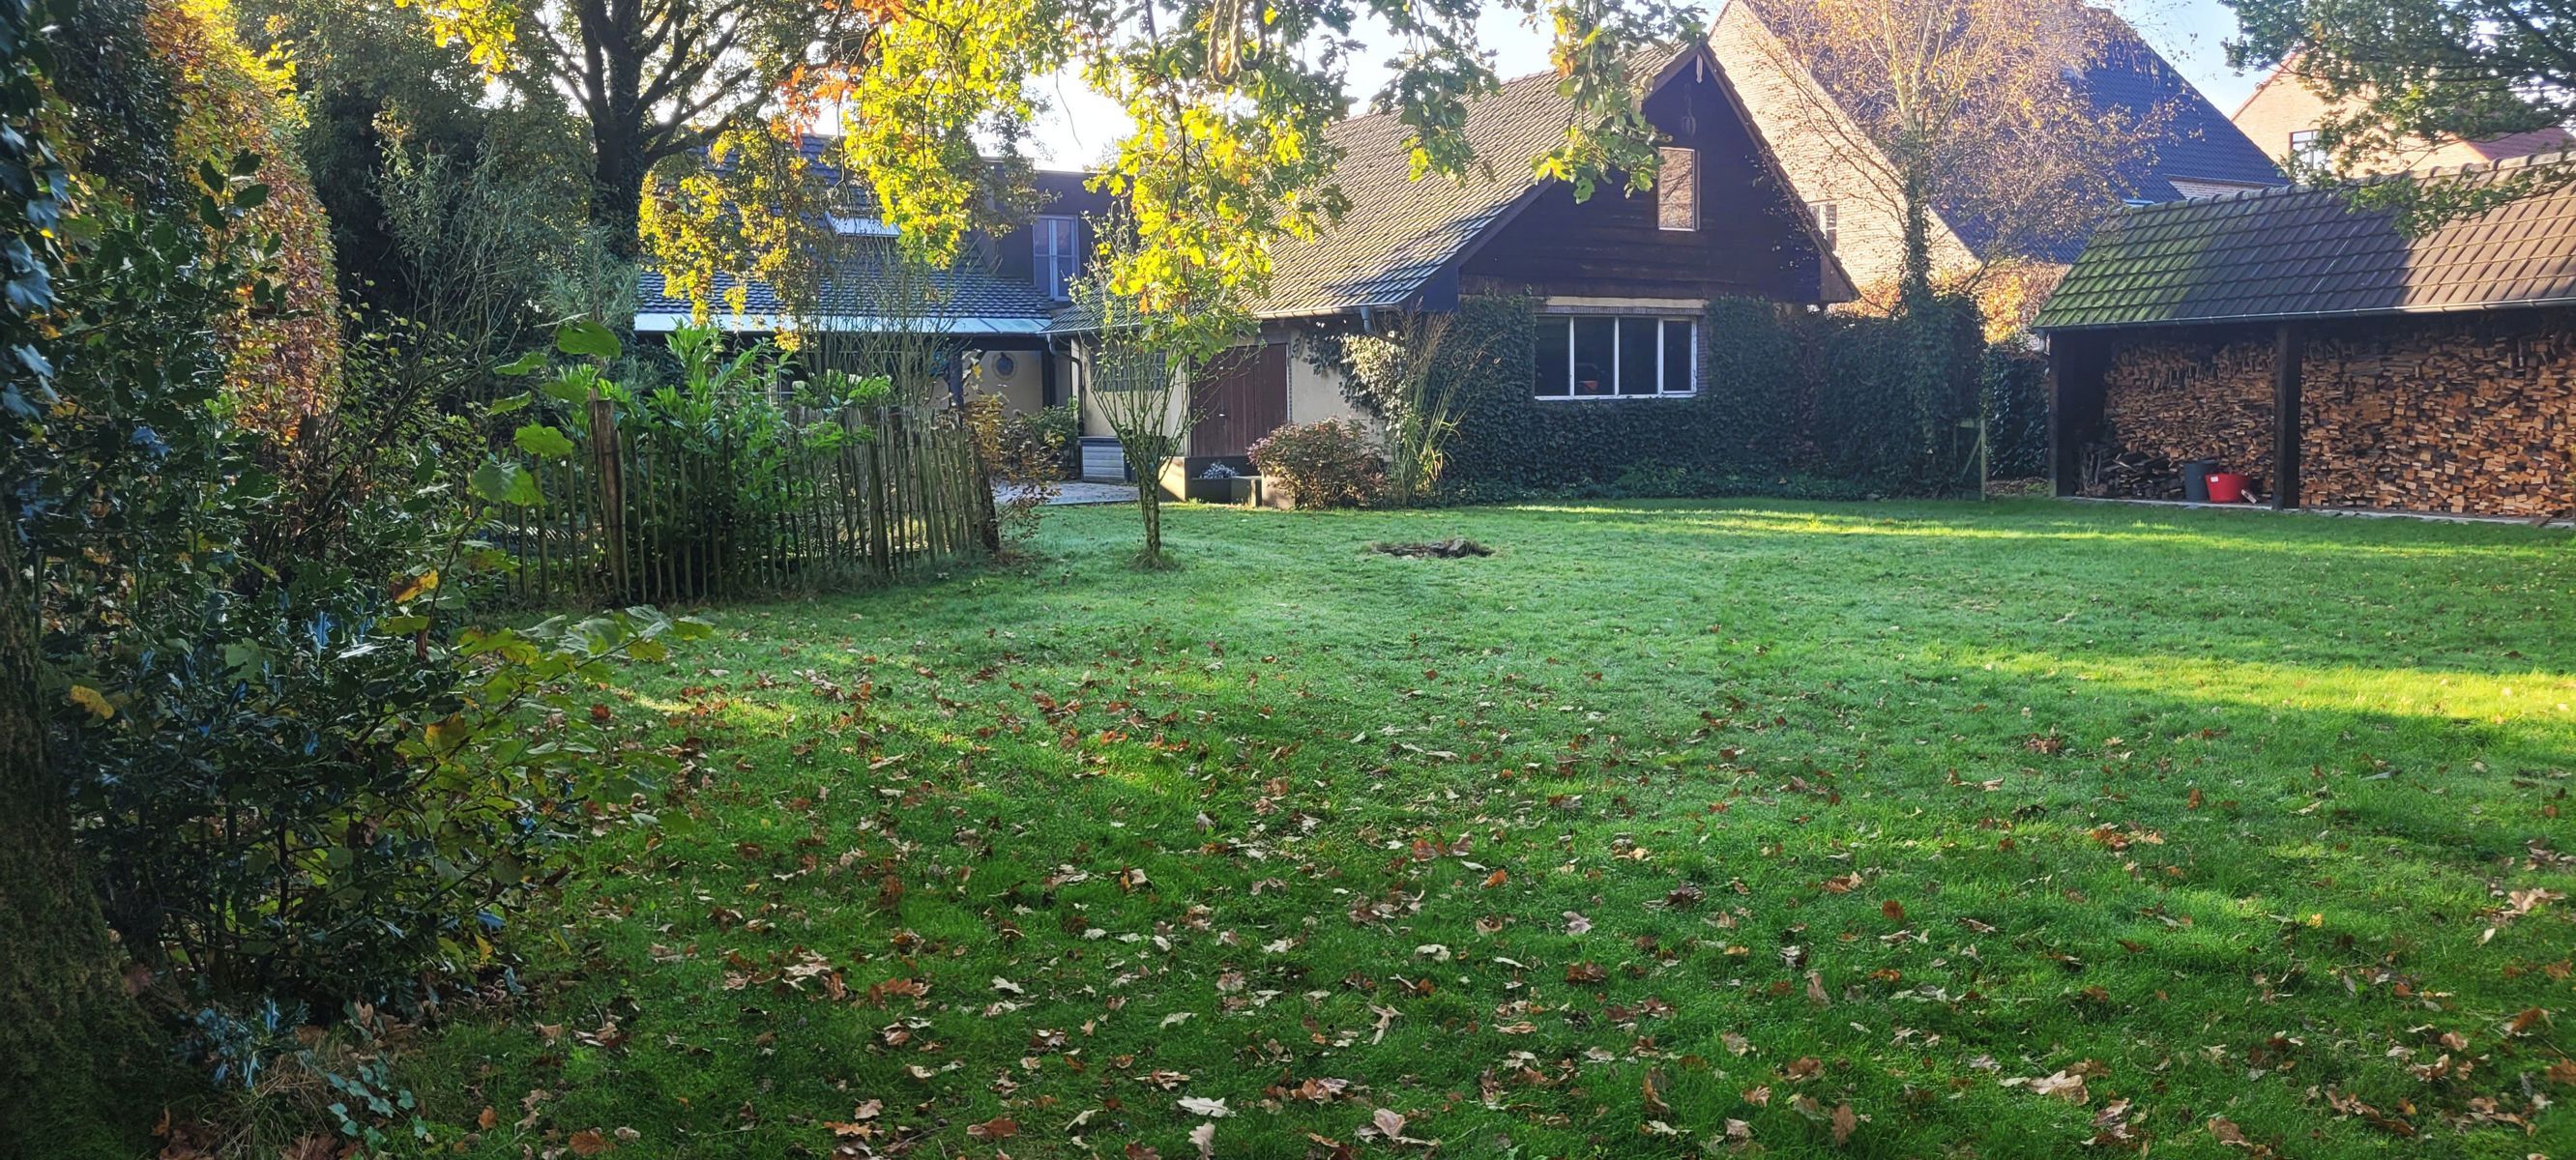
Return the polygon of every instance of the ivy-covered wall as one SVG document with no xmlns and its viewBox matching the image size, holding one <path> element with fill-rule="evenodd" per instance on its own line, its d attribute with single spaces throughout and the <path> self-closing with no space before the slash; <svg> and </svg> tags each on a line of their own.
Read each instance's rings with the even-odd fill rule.
<svg viewBox="0 0 2576 1160">
<path fill-rule="evenodd" d="M 1950 303 L 1929 323 L 1811 313 L 1767 301 L 1728 299 L 1710 305 L 1701 331 L 1701 390 L 1690 398 L 1537 400 L 1533 393 L 1538 303 L 1524 298 L 1471 298 L 1463 301 L 1447 342 L 1490 351 L 1489 372 L 1460 385 L 1458 426 L 1449 446 L 1444 488 L 1466 499 L 1537 493 L 1649 495 L 1774 494 L 1827 496 L 1943 492 L 1967 487 L 1974 433 L 1955 424 L 1976 415 L 1982 348 L 1973 307 Z"/>
</svg>

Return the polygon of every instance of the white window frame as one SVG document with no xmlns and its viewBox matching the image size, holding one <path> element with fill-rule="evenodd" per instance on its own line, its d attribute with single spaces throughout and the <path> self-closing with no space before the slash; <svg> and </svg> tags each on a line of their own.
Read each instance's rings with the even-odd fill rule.
<svg viewBox="0 0 2576 1160">
<path fill-rule="evenodd" d="M 1080 274 L 1080 218 L 1068 215 L 1039 215 L 1032 219 L 1033 274 L 1039 290 L 1052 300 L 1069 300 L 1070 283 Z M 1050 247 L 1058 239 L 1065 244 L 1061 253 Z"/>
<path fill-rule="evenodd" d="M 2325 160 L 2320 131 L 2314 128 L 2292 130 L 2288 135 L 2289 159 L 2294 163 L 2321 163 Z"/>
<path fill-rule="evenodd" d="M 1811 219 L 1828 253 L 1837 252 L 1839 239 L 1839 202 L 1835 200 L 1824 200 L 1807 203 Z"/>
<path fill-rule="evenodd" d="M 1562 395 L 1539 395 L 1533 390 L 1533 400 L 1542 403 L 1692 398 L 1698 393 L 1700 349 L 1697 332 L 1702 320 L 1699 316 L 1654 312 L 1628 313 L 1546 313 L 1538 316 L 1539 325 L 1557 324 L 1565 327 L 1566 360 L 1564 370 L 1567 393 Z M 1608 393 L 1592 395 L 1572 394 L 1577 360 L 1572 326 L 1577 319 L 1609 319 L 1613 324 L 1611 351 L 1612 373 Z M 1651 394 L 1622 394 L 1619 389 L 1624 373 L 1616 324 L 1633 320 L 1651 320 L 1657 324 L 1655 343 L 1658 391 Z M 1689 328 L 1690 365 L 1682 378 L 1683 390 L 1662 389 L 1673 381 L 1664 368 L 1667 345 L 1664 341 L 1663 326 L 1677 322 Z"/>
</svg>

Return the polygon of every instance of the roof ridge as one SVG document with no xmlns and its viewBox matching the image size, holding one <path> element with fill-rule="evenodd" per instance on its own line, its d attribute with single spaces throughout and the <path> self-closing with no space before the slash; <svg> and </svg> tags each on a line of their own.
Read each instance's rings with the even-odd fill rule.
<svg viewBox="0 0 2576 1160">
<path fill-rule="evenodd" d="M 2436 165 L 2383 173 L 2362 174 L 2320 183 L 2309 183 L 2226 191 L 2159 203 L 2127 207 L 2119 216 L 2127 217 L 2151 214 L 2158 211 L 2219 202 L 2353 190 L 2403 179 L 2424 180 L 2458 180 L 2515 167 L 2532 167 L 2576 163 L 2576 145 L 2560 150 L 2502 158 L 2467 161 L 2452 166 Z"/>
</svg>

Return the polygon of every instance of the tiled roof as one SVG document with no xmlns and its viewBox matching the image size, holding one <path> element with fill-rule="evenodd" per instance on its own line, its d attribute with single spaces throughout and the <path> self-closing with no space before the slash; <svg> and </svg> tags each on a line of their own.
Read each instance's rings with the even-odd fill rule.
<svg viewBox="0 0 2576 1160">
<path fill-rule="evenodd" d="M 890 285 L 907 279 L 888 276 L 891 242 L 866 247 L 844 262 L 824 288 L 818 313 L 827 318 L 863 318 L 994 319 L 1042 323 L 1061 305 L 1044 298 L 1028 283 L 1002 278 L 970 254 L 948 269 L 933 272 L 926 278 L 931 293 L 927 302 L 890 303 L 882 297 Z M 647 269 L 641 276 L 638 316 L 689 315 L 690 303 L 667 295 L 661 273 Z M 747 283 L 743 314 L 757 318 L 776 318 L 785 311 L 773 287 L 755 278 Z M 720 314 L 734 313 L 725 296 L 738 282 L 732 275 L 719 275 L 709 309 Z"/>
<path fill-rule="evenodd" d="M 2253 187 L 2276 187 L 2288 184 L 2275 163 L 2118 16 L 2096 8 L 2090 14 L 2104 22 L 2104 56 L 2085 71 L 2081 88 L 2096 112 L 2162 113 L 2163 128 L 2146 150 L 2123 165 L 2119 177 L 2132 200 L 2159 204 L 2189 197 L 2174 181 L 2223 183 Z M 2070 263 L 2085 246 L 2087 231 L 2078 231 L 2061 238 L 2039 241 L 2035 257 Z M 1979 253 L 1987 251 L 1991 240 L 1975 221 L 1952 221 L 1963 242 Z"/>
<path fill-rule="evenodd" d="M 2410 239 L 2398 231 L 2393 212 L 2352 209 L 2346 187 L 2303 188 L 2194 200 L 2128 210 L 2104 224 L 2034 322 L 2042 330 L 2460 310 L 2576 301 L 2576 185 L 2516 200 Z M 2576 165 L 2576 155 L 2552 154 L 2421 176 L 2424 180 L 2488 184 L 2512 178 L 2529 165 Z"/>
<path fill-rule="evenodd" d="M 1403 303 L 1418 294 L 1490 226 L 1509 216 L 1516 204 L 1540 185 L 1527 164 L 1561 141 L 1574 107 L 1558 90 L 1558 78 L 1552 71 L 1514 79 L 1469 107 L 1464 133 L 1479 159 L 1470 173 L 1457 181 L 1432 174 L 1412 180 L 1405 140 L 1409 129 L 1390 113 L 1346 119 L 1327 130 L 1327 138 L 1343 152 L 1332 177 L 1349 198 L 1349 211 L 1311 243 L 1292 243 L 1276 249 L 1271 293 L 1255 312 L 1265 317 L 1289 317 Z"/>
<path fill-rule="evenodd" d="M 2086 71 L 2084 89 L 2097 111 L 2163 109 L 2167 115 L 2163 133 L 2154 144 L 2153 155 L 2123 174 L 2139 200 L 2158 202 L 2181 200 L 2186 196 L 2173 186 L 2173 179 L 2212 181 L 2257 186 L 2281 186 L 2287 181 L 2272 160 L 2118 16 L 2096 10 L 2096 17 L 2107 22 L 2105 59 Z"/>
<path fill-rule="evenodd" d="M 1527 164 L 1561 141 L 1574 108 L 1557 90 L 1558 75 L 1548 71 L 1505 81 L 1498 90 L 1470 105 L 1464 132 L 1478 159 L 1467 174 L 1455 180 L 1436 175 L 1411 177 L 1406 127 L 1392 114 L 1372 114 L 1339 121 L 1326 130 L 1327 139 L 1343 151 L 1331 176 L 1348 198 L 1350 208 L 1339 220 L 1323 226 L 1314 242 L 1288 242 L 1274 248 L 1271 291 L 1252 311 L 1259 318 L 1291 318 L 1335 313 L 1358 308 L 1402 305 L 1416 298 L 1490 227 L 1510 216 L 1519 203 L 1543 186 Z M 1080 304 L 1059 311 L 1051 330 L 1078 333 L 1098 326 L 1096 312 Z M 1652 67 L 1681 57 L 1675 53 L 1641 61 L 1650 80 L 1661 78 Z"/>
</svg>

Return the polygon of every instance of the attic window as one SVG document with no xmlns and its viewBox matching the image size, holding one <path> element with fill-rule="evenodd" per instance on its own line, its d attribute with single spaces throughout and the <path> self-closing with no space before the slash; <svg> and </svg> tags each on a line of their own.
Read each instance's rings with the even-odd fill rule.
<svg viewBox="0 0 2576 1160">
<path fill-rule="evenodd" d="M 1659 148 L 1659 175 L 1656 183 L 1658 226 L 1662 230 L 1697 231 L 1700 219 L 1695 149 L 1680 147 Z"/>
</svg>

